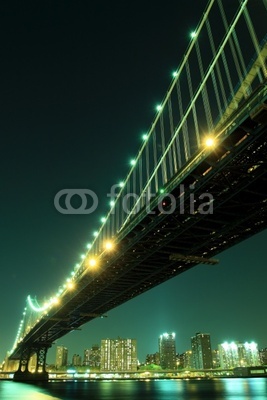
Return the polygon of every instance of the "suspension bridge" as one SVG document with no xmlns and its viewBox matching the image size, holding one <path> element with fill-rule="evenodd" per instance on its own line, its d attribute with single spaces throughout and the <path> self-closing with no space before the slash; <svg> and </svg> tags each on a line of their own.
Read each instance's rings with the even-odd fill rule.
<svg viewBox="0 0 267 400">
<path fill-rule="evenodd" d="M 192 33 L 190 42 L 182 61 L 173 75 L 173 79 L 149 129 L 124 181 L 115 187 L 108 212 L 82 260 L 75 267 L 54 296 L 40 306 L 35 298 L 28 296 L 13 348 L 10 352 L 9 360 L 19 360 L 18 370 L 14 375 L 14 380 L 48 380 L 48 374 L 45 369 L 47 351 L 54 341 L 91 320 L 105 315 L 108 311 L 200 263 L 215 264 L 217 254 L 265 229 L 267 225 L 267 43 L 266 21 L 267 13 L 267 0 L 232 0 L 230 4 L 221 0 L 210 0 L 196 29 Z M 29 360 L 34 354 L 37 359 L 34 373 L 29 371 Z"/>
</svg>

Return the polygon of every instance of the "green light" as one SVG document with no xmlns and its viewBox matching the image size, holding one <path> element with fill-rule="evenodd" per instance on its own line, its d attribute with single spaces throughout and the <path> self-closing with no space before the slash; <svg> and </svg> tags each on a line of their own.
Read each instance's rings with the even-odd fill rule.
<svg viewBox="0 0 267 400">
<path fill-rule="evenodd" d="M 115 205 L 115 201 L 113 200 L 111 200 L 109 204 L 110 204 L 111 208 L 112 207 Z"/>
<path fill-rule="evenodd" d="M 157 105 L 156 108 L 157 111 L 161 111 L 162 107 L 161 105 Z"/>
<path fill-rule="evenodd" d="M 123 188 L 122 187 L 124 186 L 124 182 L 121 181 L 119 184 L 119 187 Z"/>
<path fill-rule="evenodd" d="M 92 246 L 91 243 L 89 243 L 86 245 L 87 249 L 91 249 Z M 77 265 L 76 264 L 76 266 L 77 266 Z M 79 265 L 78 264 L 78 266 L 79 266 Z"/>
<path fill-rule="evenodd" d="M 130 163 L 133 167 L 136 163 L 136 160 L 132 159 L 130 162 Z"/>
<path fill-rule="evenodd" d="M 165 193 L 165 191 L 162 187 L 159 191 L 161 194 Z"/>
<path fill-rule="evenodd" d="M 148 138 L 148 135 L 147 134 L 143 134 L 142 137 L 142 138 L 145 142 Z"/>
<path fill-rule="evenodd" d="M 104 217 L 103 218 L 102 216 L 101 221 L 103 224 L 106 220 L 106 218 Z"/>
<path fill-rule="evenodd" d="M 83 254 L 81 254 L 82 255 L 80 256 L 83 260 L 86 256 Z"/>
<path fill-rule="evenodd" d="M 98 236 L 98 232 L 96 231 L 94 231 L 93 234 L 94 237 L 97 237 Z"/>
<path fill-rule="evenodd" d="M 44 306 L 40 307 L 35 299 L 35 301 L 32 300 L 30 296 L 28 296 L 27 299 L 29 305 L 31 309 L 35 311 L 36 312 L 41 312 L 47 309 L 48 308 L 48 304 L 46 303 Z"/>
<path fill-rule="evenodd" d="M 177 70 L 176 72 L 175 70 L 172 74 L 173 77 L 175 78 L 178 74 Z"/>
<path fill-rule="evenodd" d="M 193 30 L 190 34 L 190 37 L 193 38 L 197 36 L 197 33 L 194 31 Z"/>
</svg>

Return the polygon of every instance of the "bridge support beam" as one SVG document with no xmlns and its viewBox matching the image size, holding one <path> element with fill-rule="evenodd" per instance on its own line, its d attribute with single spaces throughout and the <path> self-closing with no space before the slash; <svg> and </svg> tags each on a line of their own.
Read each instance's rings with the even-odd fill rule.
<svg viewBox="0 0 267 400">
<path fill-rule="evenodd" d="M 26 382 L 33 381 L 48 381 L 48 372 L 45 371 L 47 348 L 46 346 L 38 345 L 40 346 L 25 347 L 22 351 L 19 364 L 19 369 L 14 374 L 13 380 L 16 381 Z M 35 356 L 36 359 L 35 366 L 33 364 L 30 369 L 30 359 Z"/>
</svg>

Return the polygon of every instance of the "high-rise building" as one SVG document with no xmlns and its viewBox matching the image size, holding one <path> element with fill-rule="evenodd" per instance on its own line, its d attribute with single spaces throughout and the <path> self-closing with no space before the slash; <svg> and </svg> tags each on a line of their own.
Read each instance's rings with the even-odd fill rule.
<svg viewBox="0 0 267 400">
<path fill-rule="evenodd" d="M 249 343 L 247 342 L 243 343 L 239 342 L 234 342 L 234 341 L 230 343 L 226 342 L 218 345 L 220 357 L 220 362 L 221 368 L 233 368 L 238 367 L 259 366 L 260 364 L 260 360 L 258 348 L 257 344 L 254 342 Z"/>
<path fill-rule="evenodd" d="M 212 351 L 212 356 L 213 368 L 215 368 L 215 369 L 220 367 L 220 357 L 219 350 L 217 349 L 213 350 Z"/>
<path fill-rule="evenodd" d="M 191 338 L 191 343 L 193 362 L 193 368 L 198 369 L 211 369 L 213 365 L 212 362 L 212 355 L 210 339 L 210 334 L 204 333 L 196 333 L 196 335 L 195 336 Z"/>
<path fill-rule="evenodd" d="M 84 358 L 83 365 L 84 365 L 92 367 L 99 367 L 100 365 L 101 356 L 101 352 L 100 348 L 98 344 L 94 344 L 91 349 L 88 349 L 84 350 Z"/>
<path fill-rule="evenodd" d="M 159 345 L 160 363 L 161 367 L 165 369 L 176 369 L 176 350 L 175 337 L 175 333 L 165 333 L 159 336 Z"/>
<path fill-rule="evenodd" d="M 56 360 L 55 364 L 56 368 L 60 368 L 61 367 L 67 366 L 68 350 L 66 347 L 62 346 L 57 346 L 56 351 Z"/>
<path fill-rule="evenodd" d="M 85 366 L 89 366 L 90 354 L 90 349 L 86 349 L 84 350 L 84 354 L 83 365 Z"/>
<path fill-rule="evenodd" d="M 101 371 L 137 371 L 137 344 L 136 339 L 123 339 L 119 338 L 117 339 L 107 339 L 101 340 Z"/>
<path fill-rule="evenodd" d="M 260 350 L 259 349 L 259 353 L 260 361 L 261 365 L 267 365 L 267 348 L 265 348 Z"/>
<path fill-rule="evenodd" d="M 81 356 L 78 354 L 74 354 L 72 358 L 72 366 L 81 366 L 82 362 L 81 360 Z"/>
<path fill-rule="evenodd" d="M 188 350 L 183 353 L 179 355 L 178 360 L 178 368 L 181 369 L 188 369 L 192 368 L 193 363 L 192 358 L 192 350 Z"/>
</svg>

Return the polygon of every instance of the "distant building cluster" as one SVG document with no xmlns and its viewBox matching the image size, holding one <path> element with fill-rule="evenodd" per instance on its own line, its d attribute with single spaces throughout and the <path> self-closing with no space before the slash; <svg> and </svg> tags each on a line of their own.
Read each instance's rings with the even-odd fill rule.
<svg viewBox="0 0 267 400">
<path fill-rule="evenodd" d="M 124 339 L 118 338 L 116 339 L 105 339 L 101 340 L 101 348 L 98 344 L 93 345 L 91 349 L 85 349 L 84 352 L 83 359 L 79 354 L 74 354 L 72 358 L 72 362 L 68 364 L 68 351 L 66 347 L 62 346 L 57 346 L 56 353 L 56 359 L 55 366 L 57 370 L 67 366 L 76 367 L 85 366 L 92 369 L 98 369 L 102 371 L 137 371 L 137 352 L 136 339 Z"/>
<path fill-rule="evenodd" d="M 267 348 L 259 350 L 256 342 L 244 343 L 234 341 L 230 343 L 226 342 L 219 344 L 217 349 L 212 349 L 210 334 L 198 332 L 191 338 L 191 348 L 180 354 L 176 350 L 176 337 L 175 333 L 164 333 L 158 337 L 158 351 L 152 354 L 147 354 L 144 365 L 149 366 L 154 366 L 162 369 L 169 370 L 185 369 L 190 370 L 231 369 L 241 367 L 251 367 L 263 365 L 267 365 Z M 116 339 L 101 339 L 101 345 L 95 344 L 89 349 L 85 349 L 83 356 L 76 354 L 73 355 L 70 362 L 68 356 L 68 349 L 63 346 L 57 346 L 55 366 L 56 370 L 59 370 L 69 366 L 74 367 L 80 367 L 82 366 L 105 372 L 127 371 L 132 372 L 137 371 L 140 366 L 137 356 L 137 343 L 136 339 L 124 339 L 119 337 Z"/>
</svg>

